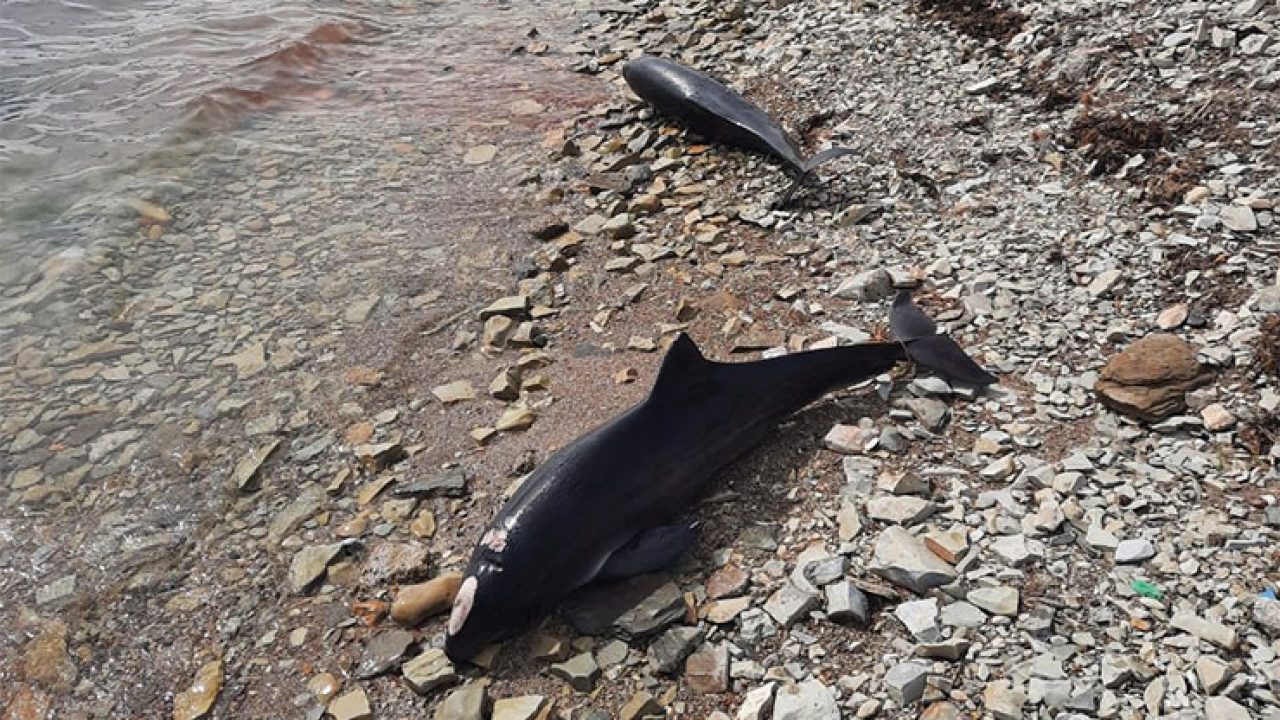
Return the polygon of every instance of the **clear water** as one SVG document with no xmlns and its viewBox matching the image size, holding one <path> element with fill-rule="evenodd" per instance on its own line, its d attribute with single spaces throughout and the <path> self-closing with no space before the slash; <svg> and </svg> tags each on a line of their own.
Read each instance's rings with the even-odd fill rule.
<svg viewBox="0 0 1280 720">
<path fill-rule="evenodd" d="M 277 584 L 261 585 L 256 595 L 221 581 L 220 569 L 252 557 L 263 577 L 287 567 L 290 553 L 234 529 L 261 526 L 292 498 L 294 486 L 282 480 L 245 497 L 226 490 L 233 468 L 269 436 L 285 440 L 282 455 L 336 433 L 329 416 L 354 349 L 390 357 L 403 349 L 401 327 L 463 311 L 472 300 L 429 293 L 435 279 L 458 274 L 459 258 L 473 255 L 477 278 L 506 277 L 508 270 L 485 264 L 494 246 L 509 238 L 520 177 L 537 169 L 544 133 L 599 98 L 598 84 L 565 70 L 570 53 L 521 54 L 533 36 L 562 46 L 578 10 L 567 4 L 505 4 L 491 0 L 318 0 L 280 3 L 263 0 L 0 0 L 0 707 L 25 675 L 20 665 L 34 628 L 20 618 L 27 607 L 94 635 L 92 658 L 77 661 L 82 692 L 50 691 L 57 716 L 159 717 L 171 714 L 170 694 L 190 681 L 193 660 L 204 646 L 202 623 L 163 611 L 170 594 L 209 591 L 208 610 L 224 615 L 252 605 L 275 617 Z M 482 142 L 502 146 L 498 159 L 480 168 L 460 163 L 467 149 Z M 273 364 L 246 374 L 227 360 L 256 345 Z M 283 683 L 250 693 L 263 707 L 288 700 L 295 691 Z M 73 596 L 51 602 L 46 589 L 72 580 Z M 378 306 L 352 320 L 352 308 L 371 296 Z M 305 465 L 281 460 L 281 472 L 293 480 Z M 145 603 L 118 590 L 123 587 L 157 597 Z M 158 577 L 181 578 L 181 588 L 155 584 Z M 266 418 L 262 434 L 247 427 Z"/>
<path fill-rule="evenodd" d="M 272 2 L 268 0 L 84 0 L 6 0 L 0 4 L 0 219 L 12 245 L 17 234 L 26 237 L 25 250 L 39 243 L 40 225 L 59 221 L 70 210 L 112 190 L 117 180 L 168 144 L 183 140 L 181 131 L 199 123 L 202 107 L 220 94 L 236 90 L 254 91 L 270 84 L 275 73 L 292 70 L 301 78 L 321 71 L 321 66 L 289 68 L 260 59 L 307 41 L 307 34 L 323 23 L 341 22 L 375 27 L 382 11 L 345 2 Z"/>
</svg>

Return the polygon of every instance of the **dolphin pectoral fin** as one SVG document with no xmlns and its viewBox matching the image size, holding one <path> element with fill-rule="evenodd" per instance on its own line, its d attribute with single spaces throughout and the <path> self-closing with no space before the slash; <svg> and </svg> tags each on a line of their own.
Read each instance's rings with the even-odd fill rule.
<svg viewBox="0 0 1280 720">
<path fill-rule="evenodd" d="M 939 333 L 936 325 L 912 300 L 909 292 L 904 290 L 895 297 L 890 315 L 890 323 L 892 334 L 905 348 L 907 355 L 912 361 L 929 368 L 945 378 L 972 385 L 983 386 L 995 383 L 998 379 L 983 369 L 949 336 Z"/>
<path fill-rule="evenodd" d="M 890 327 L 894 338 L 901 342 L 905 342 L 919 338 L 929 337 L 937 334 L 938 330 L 936 324 L 913 302 L 910 292 L 902 289 L 895 297 L 890 314 Z"/>
<path fill-rule="evenodd" d="M 945 378 L 971 385 L 984 386 L 995 383 L 998 379 L 979 366 L 950 336 L 940 334 L 929 337 L 916 339 L 905 343 L 907 355 L 912 361 L 929 368 Z"/>
<path fill-rule="evenodd" d="M 694 523 L 686 519 L 679 522 L 660 526 L 641 532 L 610 556 L 597 575 L 596 579 L 615 579 L 643 574 L 670 567 L 694 542 L 696 535 Z"/>
<path fill-rule="evenodd" d="M 802 171 L 806 175 L 821 165 L 840 157 L 853 154 L 858 152 L 851 148 L 842 147 L 836 146 L 820 152 L 802 164 Z"/>
</svg>

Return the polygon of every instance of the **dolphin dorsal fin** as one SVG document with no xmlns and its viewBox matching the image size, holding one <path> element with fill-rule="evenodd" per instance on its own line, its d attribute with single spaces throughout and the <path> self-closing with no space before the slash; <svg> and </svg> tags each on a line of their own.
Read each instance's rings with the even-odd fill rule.
<svg viewBox="0 0 1280 720">
<path fill-rule="evenodd" d="M 650 396 L 656 398 L 670 398 L 686 396 L 695 388 L 705 382 L 711 365 L 702 354 L 694 342 L 687 334 L 682 332 L 676 338 L 670 347 L 663 361 Z"/>
</svg>

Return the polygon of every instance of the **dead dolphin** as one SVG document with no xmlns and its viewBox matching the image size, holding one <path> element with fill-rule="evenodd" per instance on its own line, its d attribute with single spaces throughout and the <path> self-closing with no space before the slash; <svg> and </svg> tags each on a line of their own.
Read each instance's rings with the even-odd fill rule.
<svg viewBox="0 0 1280 720">
<path fill-rule="evenodd" d="M 853 153 L 852 149 L 840 147 L 829 148 L 806 161 L 797 144 L 774 118 L 738 93 L 708 75 L 663 58 L 645 56 L 627 62 L 623 70 L 624 78 L 634 92 L 664 114 L 674 117 L 696 133 L 710 140 L 738 146 L 778 158 L 786 165 L 794 180 L 781 202 L 786 203 L 816 167 L 837 157 Z"/>
<path fill-rule="evenodd" d="M 529 476 L 487 527 L 471 557 L 449 618 L 445 650 L 453 662 L 467 662 L 488 644 L 514 635 L 556 609 L 571 592 L 594 580 L 650 572 L 672 564 L 693 541 L 693 530 L 684 516 L 715 472 L 761 441 L 783 419 L 830 391 L 886 372 L 898 362 L 910 359 L 958 382 L 982 386 L 996 381 L 947 336 L 939 334 L 935 325 L 903 292 L 894 301 L 890 327 L 896 340 L 803 352 L 754 362 L 718 363 L 705 359 L 688 335 L 678 335 L 664 359 L 649 398 L 559 450 Z"/>
</svg>

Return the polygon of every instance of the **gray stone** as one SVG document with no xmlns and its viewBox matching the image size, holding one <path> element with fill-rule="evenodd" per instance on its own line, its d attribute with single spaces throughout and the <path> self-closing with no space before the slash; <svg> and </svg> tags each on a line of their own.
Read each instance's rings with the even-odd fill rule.
<svg viewBox="0 0 1280 720">
<path fill-rule="evenodd" d="M 1175 613 L 1169 624 L 1173 627 L 1189 633 L 1201 639 L 1228 650 L 1234 650 L 1238 644 L 1238 637 L 1235 630 L 1220 623 L 1204 619 L 1190 613 L 1180 612 Z"/>
<path fill-rule="evenodd" d="M 461 469 L 454 469 L 437 474 L 425 479 L 415 481 L 402 486 L 397 486 L 392 490 L 392 494 L 397 497 L 410 497 L 422 499 L 441 496 L 446 497 L 463 497 L 467 495 L 467 473 Z"/>
<path fill-rule="evenodd" d="M 1119 539 L 1112 533 L 1104 528 L 1100 518 L 1099 521 L 1092 524 L 1087 528 L 1085 542 L 1095 550 L 1104 551 L 1108 551 L 1115 550 L 1119 545 Z"/>
<path fill-rule="evenodd" d="M 929 479 L 920 474 L 911 472 L 903 473 L 884 473 L 875 483 L 878 488 L 892 495 L 927 495 L 930 489 Z"/>
<path fill-rule="evenodd" d="M 603 668 L 607 668 L 621 664 L 625 661 L 628 655 L 630 648 L 628 644 L 619 640 L 613 640 L 608 643 L 599 649 L 596 654 L 596 658 L 599 665 Z"/>
<path fill-rule="evenodd" d="M 1032 663 L 1031 673 L 1034 677 L 1038 677 L 1043 679 L 1056 680 L 1065 679 L 1066 675 L 1061 662 L 1053 655 L 1049 653 L 1045 653 L 1035 657 Z"/>
<path fill-rule="evenodd" d="M 766 683 L 765 685 L 752 689 L 745 694 L 743 701 L 735 715 L 735 720 L 768 720 L 773 709 L 776 683 Z"/>
<path fill-rule="evenodd" d="M 882 429 L 880 433 L 878 441 L 880 449 L 897 454 L 905 452 L 909 444 L 909 439 L 896 427 L 890 426 Z"/>
<path fill-rule="evenodd" d="M 884 268 L 877 268 L 859 274 L 847 279 L 839 285 L 833 293 L 837 298 L 867 302 L 875 302 L 888 297 L 893 293 L 892 278 Z"/>
<path fill-rule="evenodd" d="M 649 662 L 654 671 L 661 674 L 672 675 L 678 673 L 684 661 L 704 637 L 704 632 L 697 627 L 677 626 L 667 630 L 649 646 Z"/>
<path fill-rule="evenodd" d="M 600 670 L 594 658 L 590 652 L 584 652 L 563 662 L 551 665 L 549 669 L 551 673 L 567 682 L 571 687 L 580 692 L 590 692 L 601 675 Z"/>
<path fill-rule="evenodd" d="M 254 488 L 257 481 L 259 472 L 262 466 L 282 443 L 282 439 L 273 439 L 242 458 L 235 467 L 232 474 L 232 481 L 238 490 L 246 492 Z"/>
<path fill-rule="evenodd" d="M 547 705 L 547 699 L 540 695 L 527 695 L 518 697 L 498 699 L 493 705 L 492 720 L 537 720 L 538 716 Z"/>
<path fill-rule="evenodd" d="M 71 602 L 75 595 L 76 577 L 73 573 L 58 579 L 38 588 L 35 593 L 35 600 L 37 605 L 44 607 L 58 609 Z"/>
<path fill-rule="evenodd" d="M 344 542 L 330 544 L 304 547 L 295 554 L 291 563 L 288 576 L 290 590 L 295 593 L 301 593 L 318 581 L 325 575 L 328 565 L 334 561 L 350 543 Z"/>
<path fill-rule="evenodd" d="M 407 662 L 401 667 L 401 672 L 407 684 L 418 694 L 425 695 L 437 688 L 453 684 L 458 681 L 458 675 L 442 649 L 431 648 Z"/>
<path fill-rule="evenodd" d="M 817 608 L 819 600 L 817 595 L 807 592 L 790 582 L 784 582 L 782 586 L 765 602 L 764 609 L 776 622 L 784 627 L 788 627 L 809 612 Z"/>
<path fill-rule="evenodd" d="M 1007 455 L 1002 457 L 995 459 L 980 471 L 980 475 L 985 479 L 995 481 L 1003 480 L 1008 478 L 1017 472 L 1017 461 L 1013 455 Z"/>
<path fill-rule="evenodd" d="M 1114 290 L 1123 278 L 1123 274 L 1120 270 L 1114 269 L 1110 269 L 1102 272 L 1094 278 L 1088 287 L 1089 294 L 1094 297 L 1099 297 Z"/>
<path fill-rule="evenodd" d="M 834 622 L 841 623 L 855 622 L 864 625 L 867 621 L 869 612 L 867 597 L 851 582 L 846 580 L 829 585 L 825 587 L 827 617 Z"/>
<path fill-rule="evenodd" d="M 1100 696 L 1102 691 L 1096 685 L 1083 690 L 1080 690 L 1068 699 L 1067 703 L 1063 706 L 1065 710 L 1078 711 L 1090 715 L 1094 715 L 1098 711 Z"/>
<path fill-rule="evenodd" d="M 1231 205 L 1220 209 L 1219 218 L 1227 229 L 1239 232 L 1252 232 L 1258 229 L 1257 219 L 1252 209 L 1246 206 L 1236 205 Z"/>
<path fill-rule="evenodd" d="M 1119 564 L 1128 564 L 1139 563 L 1149 559 L 1155 555 L 1156 549 L 1150 541 L 1145 539 L 1126 539 L 1118 543 L 1115 550 L 1115 562 Z"/>
<path fill-rule="evenodd" d="M 938 625 L 938 607 L 937 600 L 933 598 L 902 603 L 894 610 L 894 614 L 917 640 L 924 642 L 935 642 L 941 638 L 941 631 Z"/>
<path fill-rule="evenodd" d="M 612 217 L 604 223 L 602 229 L 606 234 L 615 239 L 625 239 L 633 236 L 636 232 L 631 215 L 626 213 L 623 213 Z"/>
<path fill-rule="evenodd" d="M 513 318 L 522 318 L 527 316 L 531 306 L 530 298 L 526 295 L 514 295 L 500 298 L 481 310 L 479 316 L 482 321 L 498 315 Z"/>
<path fill-rule="evenodd" d="M 1132 662 L 1127 657 L 1108 654 L 1103 656 L 1101 663 L 1101 678 L 1105 688 L 1114 689 L 1121 687 L 1134 678 Z"/>
<path fill-rule="evenodd" d="M 822 588 L 842 578 L 847 569 L 848 561 L 844 555 L 832 555 L 827 557 L 807 563 L 804 568 L 804 578 L 816 588 Z"/>
<path fill-rule="evenodd" d="M 1205 714 L 1206 720 L 1249 720 L 1253 717 L 1247 709 L 1228 697 L 1222 696 L 1216 696 L 1206 699 L 1205 704 Z"/>
<path fill-rule="evenodd" d="M 1041 542 L 1029 539 L 1020 534 L 999 537 L 991 543 L 990 548 L 1003 562 L 1011 567 L 1019 568 L 1040 560 L 1044 554 L 1044 547 Z"/>
<path fill-rule="evenodd" d="M 941 395 L 945 396 L 953 393 L 952 388 L 946 380 L 935 376 L 927 376 L 925 377 L 913 379 L 908 385 L 908 391 L 918 396 Z"/>
<path fill-rule="evenodd" d="M 773 720 L 832 720 L 841 716 L 834 692 L 816 679 L 779 688 L 774 696 Z"/>
<path fill-rule="evenodd" d="M 1072 693 L 1072 684 L 1070 680 L 1062 679 L 1053 680 L 1033 677 L 1028 682 L 1027 700 L 1033 704 L 1042 704 L 1050 708 L 1063 708 L 1070 701 Z"/>
<path fill-rule="evenodd" d="M 892 526 L 883 531 L 876 541 L 873 560 L 872 571 L 885 579 L 921 594 L 932 588 L 955 581 L 956 573 L 953 568 L 927 549 L 922 541 L 903 528 Z"/>
<path fill-rule="evenodd" d="M 391 629 L 377 633 L 366 643 L 364 652 L 355 670 L 355 678 L 360 679 L 367 679 L 396 668 L 415 638 L 411 633 L 398 629 Z"/>
<path fill-rule="evenodd" d="M 978 588 L 969 592 L 966 597 L 967 601 L 991 614 L 1012 617 L 1016 617 L 1018 613 L 1019 601 L 1019 591 L 1015 588 L 1004 586 Z"/>
<path fill-rule="evenodd" d="M 1026 695 L 1022 691 L 1014 689 L 1009 681 L 1004 679 L 991 682 L 985 686 L 983 694 L 983 704 L 986 710 L 997 720 L 1023 720 L 1022 708 L 1026 701 Z"/>
<path fill-rule="evenodd" d="M 974 605 L 964 600 L 947 605 L 942 609 L 941 618 L 943 624 L 951 627 L 970 628 L 978 628 L 987 622 L 987 615 Z"/>
<path fill-rule="evenodd" d="M 463 686 L 450 693 L 440 705 L 435 715 L 435 720 L 484 720 L 485 714 L 489 701 L 487 690 L 488 683 L 484 681 L 474 681 Z"/>
<path fill-rule="evenodd" d="M 589 635 L 600 635 L 612 631 L 633 638 L 645 637 L 662 631 L 684 616 L 685 606 L 682 592 L 667 576 L 660 574 L 638 576 L 589 590 L 576 597 L 563 611 L 563 615 L 578 632 Z"/>
<path fill-rule="evenodd" d="M 1033 637 L 1044 638 L 1052 634 L 1056 611 L 1051 605 L 1039 605 L 1020 618 L 1020 626 Z"/>
<path fill-rule="evenodd" d="M 866 510 L 869 518 L 883 522 L 907 526 L 917 524 L 933 514 L 936 509 L 936 504 L 919 497 L 908 495 L 887 495 L 870 498 L 866 504 Z"/>
<path fill-rule="evenodd" d="M 942 429 L 946 423 L 949 411 L 947 405 L 941 401 L 931 397 L 908 398 L 904 403 L 926 429 L 936 432 Z"/>
<path fill-rule="evenodd" d="M 1252 614 L 1255 623 L 1272 637 L 1280 638 L 1280 601 L 1272 600 L 1260 597 L 1255 599 Z"/>
<path fill-rule="evenodd" d="M 336 720 L 372 720 L 373 716 L 365 691 L 361 688 L 357 687 L 335 698 L 327 707 L 328 714 Z"/>
<path fill-rule="evenodd" d="M 908 661 L 897 665 L 889 669 L 884 678 L 884 686 L 887 694 L 893 701 L 904 707 L 918 702 L 923 696 L 930 668 L 924 664 L 912 661 Z"/>
<path fill-rule="evenodd" d="M 823 542 L 817 542 L 811 544 L 802 551 L 796 559 L 794 567 L 790 575 L 790 579 L 795 586 L 805 592 L 812 594 L 820 593 L 820 587 L 815 586 L 808 577 L 806 571 L 809 565 L 813 563 L 826 560 L 833 557 Z"/>
<path fill-rule="evenodd" d="M 738 636 L 742 641 L 752 645 L 778 634 L 777 626 L 768 613 L 758 608 L 753 608 L 743 612 L 740 616 L 741 627 Z"/>
<path fill-rule="evenodd" d="M 1230 666 L 1218 658 L 1207 655 L 1202 655 L 1196 660 L 1195 670 L 1202 688 L 1206 694 L 1215 694 L 1224 687 L 1234 674 Z"/>
<path fill-rule="evenodd" d="M 308 485 L 293 501 L 274 517 L 268 528 L 268 541 L 272 543 L 278 543 L 300 523 L 313 515 L 323 507 L 327 499 L 324 489 L 317 485 Z"/>
<path fill-rule="evenodd" d="M 932 643 L 921 643 L 916 646 L 916 654 L 922 657 L 954 661 L 964 659 L 971 648 L 971 642 L 963 637 L 955 637 L 945 641 Z"/>
<path fill-rule="evenodd" d="M 624 704 L 620 712 L 620 720 L 647 720 L 657 718 L 666 718 L 667 714 L 666 709 L 654 699 L 652 695 L 645 691 L 638 691 Z"/>
</svg>

